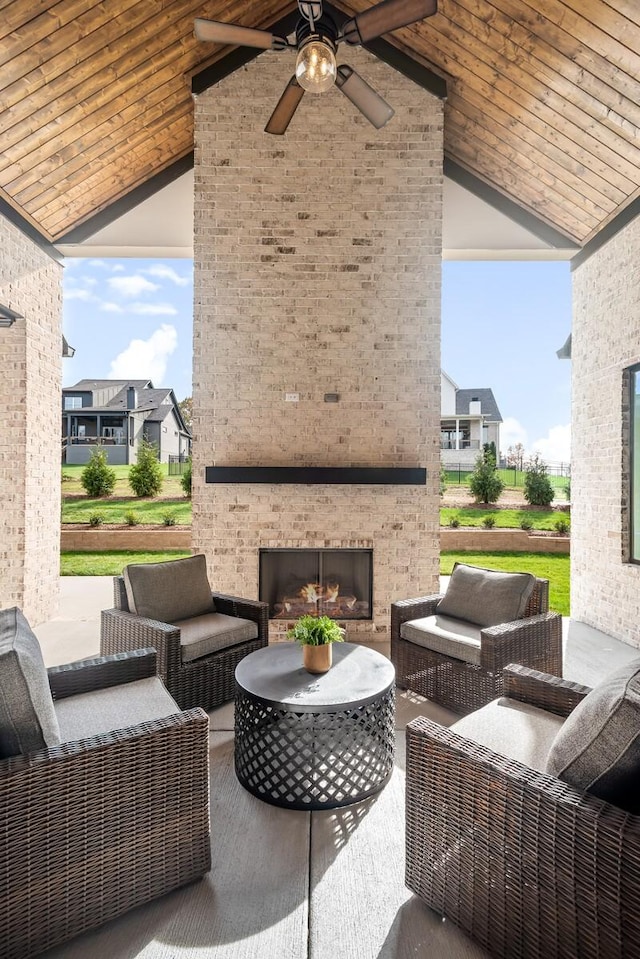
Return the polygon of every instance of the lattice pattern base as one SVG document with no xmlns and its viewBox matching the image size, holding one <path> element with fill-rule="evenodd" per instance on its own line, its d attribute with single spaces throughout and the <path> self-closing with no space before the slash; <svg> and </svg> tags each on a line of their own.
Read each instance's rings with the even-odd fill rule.
<svg viewBox="0 0 640 959">
<path fill-rule="evenodd" d="M 393 687 L 372 703 L 345 710 L 337 708 L 331 712 L 295 712 L 254 700 L 242 690 L 236 689 L 235 720 L 235 767 L 237 776 L 242 785 L 259 798 L 276 805 L 299 809 L 335 808 L 357 802 L 381 790 L 388 780 L 393 768 L 395 737 L 394 732 L 395 700 Z"/>
</svg>

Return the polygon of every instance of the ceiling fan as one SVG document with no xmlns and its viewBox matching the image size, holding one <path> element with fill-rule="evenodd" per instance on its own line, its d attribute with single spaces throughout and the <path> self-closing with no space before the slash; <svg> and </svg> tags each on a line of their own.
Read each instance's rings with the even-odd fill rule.
<svg viewBox="0 0 640 959">
<path fill-rule="evenodd" d="M 305 92 L 323 93 L 335 84 L 374 127 L 380 128 L 394 115 L 393 109 L 362 77 L 346 64 L 337 65 L 335 56 L 338 45 L 343 42 L 353 46 L 365 44 L 389 32 L 422 20 L 436 13 L 438 0 L 385 0 L 348 20 L 338 29 L 331 16 L 323 11 L 322 0 L 297 0 L 300 17 L 295 30 L 295 39 L 275 35 L 268 31 L 199 18 L 194 21 L 197 40 L 263 49 L 297 51 L 296 68 L 265 128 L 266 133 L 284 135 Z"/>
</svg>

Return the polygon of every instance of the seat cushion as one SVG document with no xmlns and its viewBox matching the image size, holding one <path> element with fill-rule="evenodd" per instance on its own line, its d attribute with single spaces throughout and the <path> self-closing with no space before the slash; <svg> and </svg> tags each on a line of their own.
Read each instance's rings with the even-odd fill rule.
<svg viewBox="0 0 640 959">
<path fill-rule="evenodd" d="M 436 609 L 439 614 L 461 619 L 482 626 L 489 626 L 512 622 L 523 617 L 535 585 L 535 577 L 527 573 L 508 573 L 456 563 L 446 593 Z"/>
<path fill-rule="evenodd" d="M 207 576 L 206 559 L 203 553 L 183 559 L 153 564 L 130 564 L 124 568 L 123 575 L 130 612 L 146 618 L 168 623 L 214 611 L 212 592 Z"/>
<path fill-rule="evenodd" d="M 480 664 L 481 646 L 480 628 L 467 622 L 440 615 L 433 615 L 403 623 L 400 629 L 401 638 L 423 647 L 453 658 L 478 665 Z"/>
<path fill-rule="evenodd" d="M 38 640 L 31 630 L 26 619 L 17 607 L 0 610 L 0 758 L 27 753 L 59 744 L 60 735 L 47 674 Z"/>
<path fill-rule="evenodd" d="M 180 628 L 182 662 L 189 662 L 210 654 L 258 638 L 258 625 L 252 621 L 215 612 L 191 618 L 177 621 L 172 624 Z"/>
<path fill-rule="evenodd" d="M 640 814 L 640 791 L 637 786 L 640 779 L 640 659 L 635 659 L 608 676 L 589 693 L 570 714 L 553 744 L 548 758 L 547 771 L 581 790 L 587 790 L 600 798 L 635 814 Z"/>
<path fill-rule="evenodd" d="M 158 719 L 180 712 L 179 708 L 157 676 L 139 680 L 68 697 L 54 702 L 62 742 L 69 742 L 106 733 Z"/>
<path fill-rule="evenodd" d="M 454 732 L 540 772 L 544 772 L 550 747 L 564 722 L 562 718 L 539 708 L 503 696 L 462 718 L 450 727 Z"/>
</svg>

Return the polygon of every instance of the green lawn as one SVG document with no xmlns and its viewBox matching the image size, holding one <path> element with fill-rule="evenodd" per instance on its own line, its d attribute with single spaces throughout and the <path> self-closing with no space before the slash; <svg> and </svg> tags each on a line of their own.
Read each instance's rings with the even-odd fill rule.
<svg viewBox="0 0 640 959">
<path fill-rule="evenodd" d="M 505 488 L 522 489 L 524 485 L 526 473 L 523 471 L 511 469 L 499 469 L 496 471 L 505 484 Z M 446 478 L 447 485 L 467 485 L 474 469 L 460 469 L 445 470 L 447 479 Z M 549 480 L 552 486 L 558 490 L 558 496 L 562 497 L 565 488 L 569 482 L 569 477 L 548 474 Z"/>
<path fill-rule="evenodd" d="M 62 497 L 71 494 L 77 494 L 86 495 L 81 483 L 81 474 L 85 467 L 81 465 L 63 465 L 61 469 L 62 483 Z M 184 496 L 181 485 L 181 476 L 168 476 L 168 464 L 162 463 L 160 464 L 164 477 L 164 481 L 161 496 L 170 498 Z M 128 482 L 128 475 L 130 466 L 111 466 L 116 475 L 116 484 L 113 495 L 118 498 L 134 496 Z"/>
<path fill-rule="evenodd" d="M 452 518 L 458 519 L 460 526 L 478 527 L 482 526 L 485 516 L 491 516 L 495 519 L 495 528 L 519 528 L 523 520 L 529 521 L 535 530 L 553 530 L 555 522 L 561 516 L 569 520 L 569 514 L 548 508 L 501 509 L 488 506 L 470 506 L 461 508 L 449 507 L 440 508 L 440 526 L 448 527 Z"/>
<path fill-rule="evenodd" d="M 443 551 L 440 555 L 440 571 L 442 575 L 449 575 L 456 561 L 487 568 L 507 571 L 528 572 L 540 578 L 548 579 L 550 583 L 550 609 L 568 617 L 570 608 L 569 577 L 570 558 L 568 554 L 537 554 L 508 551 L 491 553 L 463 551 Z"/>
<path fill-rule="evenodd" d="M 106 551 L 97 553 L 68 551 L 61 554 L 61 576 L 111 576 L 120 575 L 125 565 L 132 563 L 155 563 L 192 556 L 191 550 L 167 550 L 165 551 Z"/>
<path fill-rule="evenodd" d="M 105 524 L 121 524 L 125 522 L 125 513 L 134 512 L 140 524 L 162 524 L 167 513 L 174 517 L 177 525 L 190 525 L 192 517 L 191 501 L 184 496 L 177 498 L 150 499 L 133 497 L 79 498 L 65 499 L 63 489 L 62 516 L 62 523 L 88 523 L 91 515 L 96 513 L 101 516 Z"/>
</svg>

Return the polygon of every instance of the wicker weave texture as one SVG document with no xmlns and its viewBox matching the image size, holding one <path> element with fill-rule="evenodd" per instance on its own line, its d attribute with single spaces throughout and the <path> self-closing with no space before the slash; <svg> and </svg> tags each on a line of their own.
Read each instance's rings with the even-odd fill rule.
<svg viewBox="0 0 640 959">
<path fill-rule="evenodd" d="M 511 959 L 634 959 L 640 955 L 640 817 L 634 817 L 587 794 L 478 745 L 424 718 L 409 723 L 407 734 L 406 884 L 433 909 L 463 929 L 496 956 Z M 575 692 L 556 687 L 550 697 L 567 694 L 567 706 Z M 545 706 L 545 693 L 533 705 Z"/>
<path fill-rule="evenodd" d="M 114 577 L 114 608 L 101 612 L 101 653 L 106 654 L 133 650 L 143 647 L 153 647 L 157 652 L 159 674 L 168 690 L 183 710 L 198 706 L 208 711 L 233 699 L 235 688 L 235 668 L 242 658 L 254 651 L 268 645 L 268 604 L 217 593 L 213 594 L 216 611 L 254 621 L 258 627 L 257 639 L 225 649 L 186 663 L 182 662 L 179 628 L 130 613 L 122 577 Z"/>
<path fill-rule="evenodd" d="M 5 959 L 26 959 L 176 888 L 202 877 L 210 867 L 208 796 L 208 716 L 196 708 L 161 719 L 33 753 L 0 761 L 0 805 L 3 821 L 0 867 L 0 955 Z M 74 692 L 82 691 L 82 662 L 72 669 L 52 669 L 54 680 L 74 673 Z M 95 689 L 101 663 L 93 659 L 88 669 L 87 688 Z M 141 658 L 132 657 L 134 678 L 139 678 Z M 113 672 L 113 661 L 104 664 L 107 681 Z M 127 663 L 119 656 L 115 666 L 126 673 Z"/>
<path fill-rule="evenodd" d="M 562 637 L 561 616 L 548 611 L 548 581 L 538 579 L 523 618 L 515 622 L 486 628 L 481 631 L 481 651 L 480 664 L 468 663 L 404 640 L 400 634 L 401 625 L 407 621 L 433 615 L 442 596 L 434 595 L 393 603 L 391 607 L 391 658 L 396 670 L 397 686 L 411 690 L 461 714 L 469 713 L 502 694 L 503 670 L 508 663 L 518 663 L 556 675 L 562 676 Z"/>
</svg>

